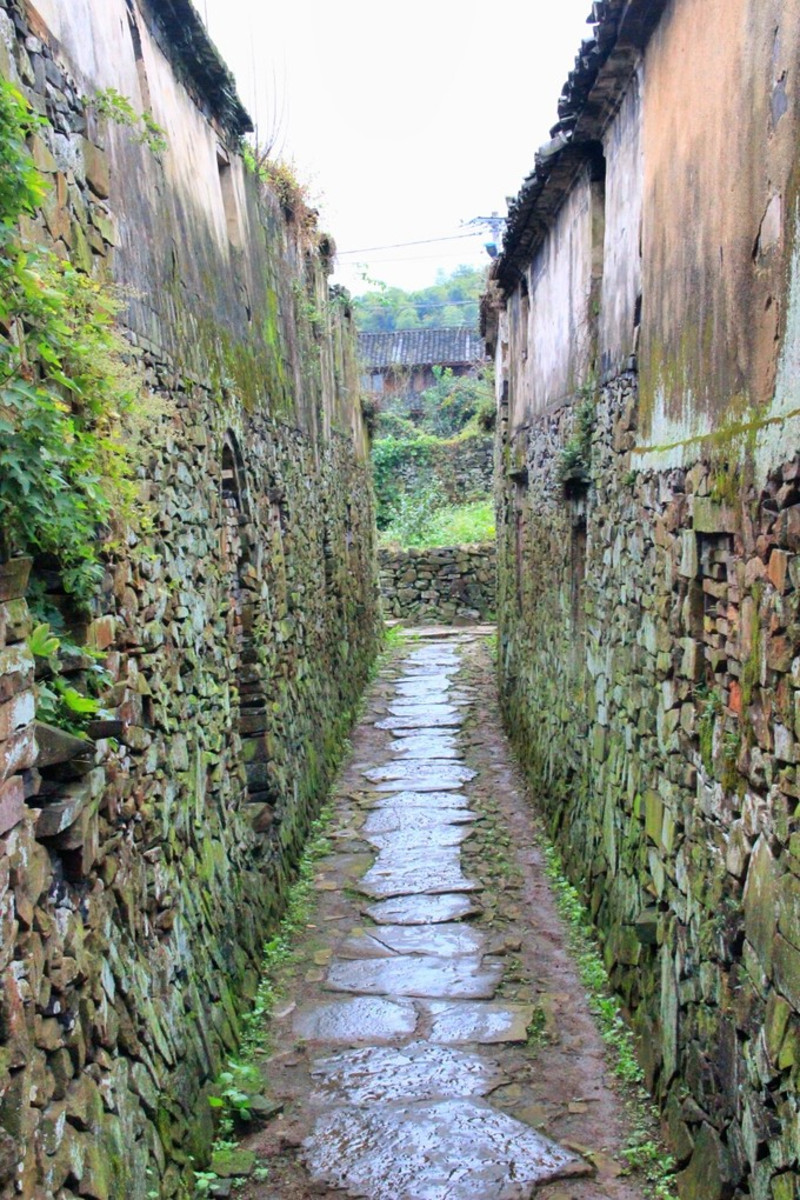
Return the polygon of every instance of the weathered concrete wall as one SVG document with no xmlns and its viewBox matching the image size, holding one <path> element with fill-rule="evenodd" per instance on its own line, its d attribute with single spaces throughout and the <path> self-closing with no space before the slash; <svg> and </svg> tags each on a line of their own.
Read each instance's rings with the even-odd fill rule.
<svg viewBox="0 0 800 1200">
<path fill-rule="evenodd" d="M 643 163 L 642 146 L 642 118 L 643 64 L 639 63 L 625 92 L 620 109 L 604 132 L 603 147 L 606 164 L 604 219 L 604 244 L 601 264 L 602 282 L 598 337 L 600 350 L 597 366 L 603 376 L 626 370 L 638 348 L 636 331 L 641 319 L 636 305 L 642 294 L 641 263 Z"/>
<path fill-rule="evenodd" d="M 573 877 L 583 886 L 603 942 L 607 965 L 633 1022 L 648 1080 L 661 1102 L 680 1168 L 679 1192 L 687 1200 L 794 1197 L 800 1187 L 798 1040 L 800 1036 L 800 861 L 797 844 L 800 678 L 800 434 L 789 415 L 798 395 L 795 206 L 800 97 L 792 86 L 800 40 L 798 5 L 671 2 L 600 5 L 599 46 L 592 76 L 585 53 L 559 110 L 572 136 L 568 154 L 595 158 L 598 139 L 606 154 L 604 263 L 594 362 L 593 413 L 584 390 L 533 414 L 525 428 L 513 416 L 538 387 L 535 358 L 515 362 L 522 288 L 515 283 L 529 230 L 531 254 L 556 256 L 536 243 L 560 238 L 575 173 L 544 162 L 521 200 L 498 275 L 504 293 L 496 330 L 501 478 L 498 599 L 502 695 L 507 719 Z M 586 262 L 571 305 L 583 303 Z"/>
<path fill-rule="evenodd" d="M 30 656 L 23 647 L 31 619 L 21 599 L 0 608 L 0 1195 L 114 1198 L 187 1194 L 190 1156 L 202 1161 L 211 1135 L 207 1088 L 237 1044 L 242 1013 L 255 988 L 263 938 L 280 910 L 282 893 L 330 774 L 374 652 L 377 604 L 367 440 L 356 405 L 358 375 L 352 329 L 341 306 L 327 300 L 324 261 L 302 211 L 290 220 L 237 157 L 231 110 L 176 52 L 155 18 L 164 5 L 105 0 L 27 5 L 0 0 L 0 66 L 49 118 L 33 148 L 52 185 L 41 221 L 26 223 L 26 232 L 129 290 L 126 320 L 142 392 L 129 437 L 137 445 L 139 489 L 149 505 L 151 532 L 118 531 L 88 634 L 110 673 L 109 713 L 80 759 L 50 766 L 33 741 Z M 160 157 L 117 124 L 98 121 L 79 98 L 112 85 L 164 125 L 168 146 Z M 186 36 L 215 63 L 198 22 L 181 26 Z"/>
<path fill-rule="evenodd" d="M 445 622 L 494 618 L 496 595 L 496 553 L 494 544 L 398 550 L 382 547 L 378 553 L 383 608 L 386 615 L 413 622 L 440 621 Z"/>
</svg>

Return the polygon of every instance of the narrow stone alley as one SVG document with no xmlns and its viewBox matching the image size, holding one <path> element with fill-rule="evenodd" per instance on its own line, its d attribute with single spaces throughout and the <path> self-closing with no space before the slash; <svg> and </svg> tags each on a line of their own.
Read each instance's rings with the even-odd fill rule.
<svg viewBox="0 0 800 1200">
<path fill-rule="evenodd" d="M 487 628 L 470 631 L 432 630 L 409 638 L 382 671 L 368 697 L 366 713 L 353 738 L 353 753 L 337 783 L 329 846 L 315 873 L 313 910 L 281 980 L 261 1067 L 273 1118 L 244 1144 L 258 1166 L 245 1193 L 251 1200 L 297 1200 L 309 1196 L 352 1196 L 380 1200 L 508 1200 L 536 1195 L 544 1200 L 635 1200 L 645 1194 L 626 1172 L 624 1149 L 631 1130 L 583 990 L 565 947 L 565 934 L 547 884 L 529 805 L 499 723 Z"/>
</svg>

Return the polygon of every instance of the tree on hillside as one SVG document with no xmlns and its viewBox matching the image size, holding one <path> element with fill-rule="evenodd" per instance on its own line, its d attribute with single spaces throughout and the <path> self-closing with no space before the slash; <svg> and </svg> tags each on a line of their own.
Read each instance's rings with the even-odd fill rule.
<svg viewBox="0 0 800 1200">
<path fill-rule="evenodd" d="M 368 292 L 354 299 L 353 306 L 357 328 L 362 332 L 388 332 L 404 329 L 477 326 L 480 298 L 486 286 L 486 270 L 461 265 L 448 275 L 440 270 L 436 283 L 426 288 L 408 292 L 396 287 L 386 287 Z"/>
</svg>

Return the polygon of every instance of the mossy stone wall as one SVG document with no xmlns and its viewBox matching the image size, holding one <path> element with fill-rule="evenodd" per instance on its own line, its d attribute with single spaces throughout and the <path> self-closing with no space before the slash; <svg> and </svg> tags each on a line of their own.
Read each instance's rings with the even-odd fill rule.
<svg viewBox="0 0 800 1200">
<path fill-rule="evenodd" d="M 101 128 L 80 99 L 87 87 L 39 19 L 33 29 L 16 0 L 0 0 L 0 68 L 47 118 L 32 150 L 52 186 L 42 213 L 24 229 L 93 275 L 136 286 L 126 318 L 133 364 L 142 385 L 135 422 L 125 433 L 135 447 L 137 484 L 149 521 L 137 529 L 120 525 L 107 545 L 105 577 L 85 632 L 110 674 L 105 716 L 79 759 L 48 764 L 34 733 L 32 659 L 24 644 L 33 619 L 23 598 L 0 603 L 0 1196 L 143 1200 L 193 1194 L 191 1163 L 203 1164 L 212 1135 L 208 1090 L 226 1058 L 237 1049 L 242 1016 L 256 988 L 263 940 L 274 925 L 308 828 L 323 798 L 375 653 L 379 614 L 370 472 L 360 414 L 354 337 L 346 306 L 327 302 L 326 265 L 303 213 L 287 217 L 229 149 L 253 243 L 246 257 L 213 231 L 218 213 L 188 210 L 166 159 L 159 166 L 125 128 Z M 221 118 L 197 107 L 193 91 L 163 72 L 151 78 L 153 106 L 183 113 L 213 146 L 232 142 Z M 185 282 L 204 260 L 214 264 L 206 292 Z M 211 152 L 201 195 L 216 196 L 219 164 Z M 57 602 L 58 573 L 34 566 Z M 167 128 L 168 155 L 180 153 L 180 132 Z M 173 279 L 148 275 L 152 262 Z M 136 198 L 122 202 L 134 178 Z"/>
<path fill-rule="evenodd" d="M 587 481 L 563 481 L 561 456 L 572 434 L 578 400 L 546 413 L 514 438 L 503 425 L 504 501 L 499 554 L 499 651 L 504 714 L 572 877 L 582 887 L 602 939 L 606 964 L 633 1023 L 648 1082 L 659 1099 L 680 1169 L 679 1192 L 687 1200 L 794 1195 L 800 1185 L 800 906 L 800 847 L 796 830 L 800 741 L 800 456 L 790 454 L 758 491 L 710 451 L 688 467 L 661 473 L 630 470 L 637 419 L 637 379 L 624 374 L 598 392 Z"/>
<path fill-rule="evenodd" d="M 496 547 L 492 544 L 400 549 L 385 547 L 379 549 L 378 556 L 383 607 L 386 614 L 414 623 L 487 620 L 493 619 L 496 599 Z"/>
</svg>

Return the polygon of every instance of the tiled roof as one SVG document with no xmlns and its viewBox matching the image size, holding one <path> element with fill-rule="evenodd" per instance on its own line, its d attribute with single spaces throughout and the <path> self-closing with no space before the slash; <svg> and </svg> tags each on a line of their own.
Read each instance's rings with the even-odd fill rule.
<svg viewBox="0 0 800 1200">
<path fill-rule="evenodd" d="M 372 369 L 434 365 L 459 365 L 476 363 L 485 359 L 483 342 L 477 330 L 462 327 L 433 329 L 431 328 L 380 333 L 359 333 L 358 338 L 359 355 L 364 366 Z"/>
</svg>

